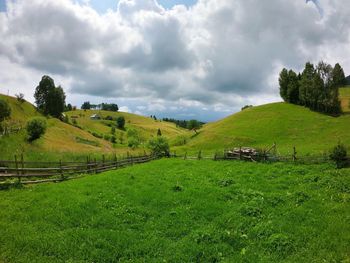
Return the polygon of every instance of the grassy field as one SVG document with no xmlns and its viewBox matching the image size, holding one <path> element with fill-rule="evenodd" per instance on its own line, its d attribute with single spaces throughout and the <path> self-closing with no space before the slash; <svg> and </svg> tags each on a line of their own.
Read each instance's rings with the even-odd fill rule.
<svg viewBox="0 0 350 263">
<path fill-rule="evenodd" d="M 342 107 L 343 112 L 348 113 L 350 113 L 350 87 L 346 87 L 339 89 L 339 94 Z"/>
<path fill-rule="evenodd" d="M 191 140 L 187 145 L 177 148 L 181 151 L 197 151 L 201 149 L 208 152 L 231 147 L 244 146 L 250 146 L 263 148 L 267 148 L 275 142 L 277 143 L 277 149 L 280 154 L 291 154 L 294 146 L 296 146 L 299 155 L 319 155 L 328 151 L 340 141 L 350 147 L 350 115 L 344 115 L 336 118 L 311 111 L 303 107 L 284 103 L 273 103 L 247 109 L 216 122 L 205 125 L 198 135 Z"/>
<path fill-rule="evenodd" d="M 337 171 L 330 164 L 311 166 L 280 164 L 261 164 L 234 162 L 162 160 L 59 184 L 45 184 L 0 192 L 0 262 L 350 262 L 350 169 Z"/>
</svg>

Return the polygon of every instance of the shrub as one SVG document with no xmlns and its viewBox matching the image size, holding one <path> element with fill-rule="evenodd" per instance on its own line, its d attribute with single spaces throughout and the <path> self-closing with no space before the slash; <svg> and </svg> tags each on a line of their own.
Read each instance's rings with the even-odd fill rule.
<svg viewBox="0 0 350 263">
<path fill-rule="evenodd" d="M 109 141 L 110 141 L 111 137 L 110 135 L 106 134 L 103 136 L 104 140 Z"/>
<path fill-rule="evenodd" d="M 124 129 L 125 123 L 125 118 L 123 116 L 119 116 L 121 117 L 118 117 L 116 123 L 117 123 L 117 127 L 120 129 Z"/>
<path fill-rule="evenodd" d="M 338 145 L 334 147 L 330 155 L 331 160 L 335 161 L 336 165 L 338 169 L 343 168 L 346 166 L 346 162 L 347 152 L 346 147 L 342 144 L 338 143 Z"/>
<path fill-rule="evenodd" d="M 44 135 L 47 127 L 47 123 L 45 118 L 39 117 L 35 117 L 28 121 L 26 128 L 29 139 L 29 141 L 33 141 L 39 138 L 43 135 Z"/>
<path fill-rule="evenodd" d="M 111 134 L 114 135 L 115 135 L 116 130 L 115 127 L 112 127 L 111 130 Z"/>
<path fill-rule="evenodd" d="M 105 117 L 104 120 L 106 120 L 113 121 L 113 117 L 109 115 Z"/>
<path fill-rule="evenodd" d="M 101 138 L 99 139 L 103 138 L 103 136 L 95 132 L 90 133 L 95 137 L 97 138 Z"/>
<path fill-rule="evenodd" d="M 0 122 L 1 122 L 10 117 L 11 113 L 11 109 L 8 103 L 4 100 L 0 99 Z"/>
<path fill-rule="evenodd" d="M 128 146 L 134 149 L 138 147 L 140 144 L 140 142 L 138 138 L 136 137 L 129 137 L 128 140 Z"/>
<path fill-rule="evenodd" d="M 152 153 L 158 156 L 169 156 L 170 154 L 170 149 L 168 141 L 165 137 L 161 136 L 157 136 L 156 138 L 152 138 L 149 142 L 148 144 L 148 148 L 152 151 Z"/>
<path fill-rule="evenodd" d="M 116 138 L 113 134 L 110 138 L 110 142 L 112 143 L 116 143 Z"/>
</svg>

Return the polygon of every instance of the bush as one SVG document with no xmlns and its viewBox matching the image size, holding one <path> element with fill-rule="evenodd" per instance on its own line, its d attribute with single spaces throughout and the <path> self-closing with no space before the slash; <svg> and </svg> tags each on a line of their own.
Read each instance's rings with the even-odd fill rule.
<svg viewBox="0 0 350 263">
<path fill-rule="evenodd" d="M 29 141 L 33 141 L 39 138 L 43 135 L 44 135 L 46 131 L 47 125 L 46 119 L 41 117 L 35 117 L 28 121 L 26 128 L 29 139 Z"/>
<path fill-rule="evenodd" d="M 134 149 L 138 147 L 140 144 L 140 142 L 138 138 L 136 137 L 129 137 L 128 140 L 128 146 Z"/>
<path fill-rule="evenodd" d="M 117 128 L 120 129 L 124 129 L 125 123 L 125 118 L 123 116 L 119 116 L 121 117 L 118 117 L 116 122 L 117 124 Z"/>
<path fill-rule="evenodd" d="M 0 122 L 1 122 L 10 117 L 11 113 L 11 109 L 8 103 L 4 100 L 0 99 Z"/>
<path fill-rule="evenodd" d="M 110 135 L 106 134 L 103 136 L 104 140 L 109 141 L 110 141 L 111 137 Z"/>
<path fill-rule="evenodd" d="M 113 117 L 109 115 L 105 117 L 104 120 L 106 120 L 113 121 Z"/>
<path fill-rule="evenodd" d="M 346 166 L 347 162 L 346 158 L 347 156 L 347 152 L 346 147 L 342 144 L 339 143 L 338 145 L 334 147 L 330 155 L 331 160 L 335 161 L 336 164 L 338 169 L 343 168 Z"/>
<path fill-rule="evenodd" d="M 152 153 L 158 156 L 169 156 L 170 154 L 170 149 L 168 141 L 165 137 L 161 136 L 157 136 L 156 138 L 152 138 L 149 142 L 148 144 L 148 148 L 152 151 Z"/>
<path fill-rule="evenodd" d="M 112 143 L 116 143 L 116 138 L 113 134 L 110 139 L 111 144 Z"/>
</svg>

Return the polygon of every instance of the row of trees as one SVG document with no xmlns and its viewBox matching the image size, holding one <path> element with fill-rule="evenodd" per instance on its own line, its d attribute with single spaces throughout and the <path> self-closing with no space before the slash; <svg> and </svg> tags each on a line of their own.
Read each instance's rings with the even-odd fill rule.
<svg viewBox="0 0 350 263">
<path fill-rule="evenodd" d="M 95 105 L 96 104 L 92 104 L 88 101 L 87 101 L 82 104 L 81 109 L 87 110 L 94 109 L 109 111 L 117 112 L 119 109 L 118 105 L 113 103 L 103 103 Z"/>
<path fill-rule="evenodd" d="M 341 112 L 341 107 L 339 99 L 339 87 L 346 85 L 346 80 L 344 72 L 342 68 L 338 63 L 333 67 L 331 65 L 321 61 L 316 67 L 309 62 L 307 62 L 303 71 L 301 74 L 285 68 L 281 71 L 279 78 L 280 94 L 284 101 L 294 104 L 305 106 L 315 111 L 333 115 L 339 115 Z"/>
<path fill-rule="evenodd" d="M 188 120 L 190 121 L 184 120 L 178 120 L 170 118 L 163 118 L 163 121 L 175 123 L 176 125 L 176 126 L 191 130 L 195 129 L 196 130 L 201 128 L 204 123 L 197 120 Z"/>
</svg>

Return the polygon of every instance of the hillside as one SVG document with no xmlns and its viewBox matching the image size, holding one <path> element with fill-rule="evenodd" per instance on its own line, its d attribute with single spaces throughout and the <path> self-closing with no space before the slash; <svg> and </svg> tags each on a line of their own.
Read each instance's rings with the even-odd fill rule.
<svg viewBox="0 0 350 263">
<path fill-rule="evenodd" d="M 127 139 L 126 134 L 127 130 L 132 128 L 136 130 L 143 141 L 147 141 L 151 137 L 156 135 L 159 128 L 161 131 L 162 135 L 170 139 L 171 141 L 176 139 L 176 137 L 181 136 L 186 136 L 191 133 L 189 131 L 179 127 L 172 123 L 157 120 L 157 121 L 151 118 L 129 113 L 123 112 L 116 112 L 97 110 L 78 110 L 69 112 L 66 113 L 72 122 L 72 116 L 75 117 L 77 124 L 85 130 L 88 131 L 97 133 L 100 135 L 111 134 L 111 126 L 115 125 L 116 122 L 115 119 L 121 116 L 125 118 L 125 130 L 116 130 L 116 137 L 118 138 L 122 132 L 125 140 Z M 95 115 L 93 114 L 98 114 L 101 118 L 101 120 L 91 120 L 90 116 Z M 113 120 L 102 120 L 109 115 Z"/>
<path fill-rule="evenodd" d="M 48 118 L 48 128 L 46 133 L 42 138 L 30 144 L 26 139 L 26 133 L 24 129 L 26 122 L 31 118 L 35 116 L 42 116 L 36 110 L 34 106 L 28 102 L 20 103 L 16 98 L 0 94 L 0 98 L 6 100 L 9 104 L 11 108 L 11 118 L 7 122 L 9 126 L 22 127 L 22 131 L 0 138 L 0 159 L 12 159 L 15 154 L 24 154 L 26 160 L 36 160 L 40 159 L 51 160 L 63 159 L 68 160 L 78 159 L 83 156 L 85 160 L 87 154 L 95 154 L 99 159 L 103 153 L 105 154 L 112 153 L 121 154 L 125 154 L 129 151 L 137 152 L 144 151 L 145 144 L 141 145 L 140 149 L 132 150 L 127 146 L 127 138 L 126 131 L 131 128 L 136 129 L 144 143 L 152 136 L 156 135 L 158 128 L 160 128 L 163 135 L 169 137 L 171 141 L 175 140 L 177 136 L 185 136 L 190 133 L 186 129 L 177 128 L 175 124 L 156 121 L 150 118 L 127 113 L 102 111 L 87 111 L 79 110 L 66 113 L 69 117 L 76 115 L 78 125 L 81 129 L 54 118 Z M 123 133 L 123 143 L 112 144 L 111 142 L 92 135 L 93 133 L 101 135 L 107 135 L 111 136 L 111 126 L 115 121 L 96 120 L 91 120 L 89 116 L 95 113 L 99 113 L 102 117 L 109 115 L 114 118 L 118 116 L 124 116 L 126 120 L 125 131 L 117 130 L 117 136 Z"/>
<path fill-rule="evenodd" d="M 346 115 L 336 118 L 313 112 L 303 107 L 284 103 L 273 103 L 244 110 L 219 121 L 205 125 L 198 135 L 191 140 L 186 146 L 178 147 L 179 150 L 186 151 L 196 151 L 199 149 L 212 153 L 213 151 L 236 146 L 249 146 L 265 148 L 271 146 L 275 141 L 277 144 L 277 149 L 279 153 L 288 154 L 292 152 L 293 145 L 297 147 L 297 150 L 300 155 L 315 154 L 322 154 L 327 151 L 336 144 L 339 140 L 349 146 L 350 144 L 350 115 Z"/>
<path fill-rule="evenodd" d="M 339 88 L 339 95 L 343 112 L 346 113 L 350 113 L 350 87 Z"/>
</svg>

